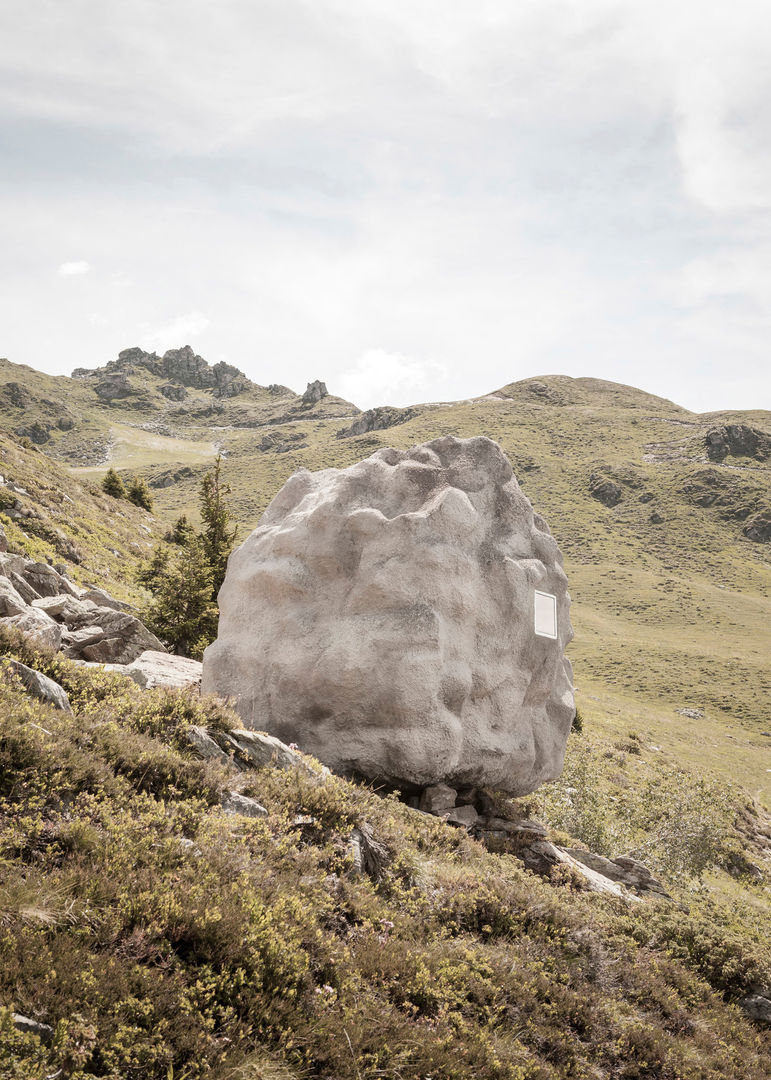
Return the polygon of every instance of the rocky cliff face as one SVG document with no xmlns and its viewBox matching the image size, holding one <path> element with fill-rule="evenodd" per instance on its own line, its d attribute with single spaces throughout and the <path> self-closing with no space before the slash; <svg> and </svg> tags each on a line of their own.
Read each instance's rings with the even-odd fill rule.
<svg viewBox="0 0 771 1080">
<path fill-rule="evenodd" d="M 220 597 L 220 636 L 204 655 L 203 691 L 233 697 L 245 723 L 296 743 L 335 770 L 420 788 L 443 780 L 456 786 L 488 784 L 521 795 L 559 774 L 574 711 L 570 666 L 563 652 L 572 635 L 567 584 L 557 543 L 520 489 L 501 449 L 487 438 L 460 440 L 447 436 L 404 452 L 387 448 L 346 469 L 296 473 L 283 487 L 248 540 L 232 555 Z M 537 633 L 535 610 L 544 604 L 545 622 Z"/>
</svg>

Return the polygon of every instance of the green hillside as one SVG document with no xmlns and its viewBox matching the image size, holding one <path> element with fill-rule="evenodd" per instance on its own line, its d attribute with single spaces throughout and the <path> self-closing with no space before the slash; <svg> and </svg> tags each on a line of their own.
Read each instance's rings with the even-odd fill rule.
<svg viewBox="0 0 771 1080">
<path fill-rule="evenodd" d="M 0 360 L 0 522 L 11 550 L 65 564 L 71 579 L 140 601 L 134 572 L 179 513 L 195 518 L 201 477 L 219 452 L 243 537 L 292 471 L 350 464 L 387 444 L 402 448 L 445 434 L 490 436 L 503 446 L 525 493 L 548 521 L 565 555 L 576 636 L 571 646 L 583 732 L 571 734 L 563 777 L 535 793 L 521 811 L 547 823 L 552 839 L 610 856 L 631 852 L 660 876 L 674 900 L 631 904 L 593 894 L 569 872 L 536 879 L 511 850 L 495 854 L 459 831 L 347 781 L 274 768 L 235 774 L 190 754 L 190 724 L 226 731 L 237 721 L 227 710 L 179 692 L 143 691 L 118 675 L 102 676 L 0 633 L 0 652 L 49 673 L 71 694 L 73 716 L 36 704 L 3 676 L 0 719 L 0 1079 L 50 1077 L 170 1080 L 384 1080 L 539 1080 L 631 1078 L 762 1080 L 769 1072 L 768 1036 L 736 1006 L 748 996 L 770 988 L 771 770 L 771 414 L 755 411 L 698 415 L 642 391 L 599 380 L 546 376 L 514 383 L 475 400 L 362 412 L 316 387 L 304 395 L 251 383 L 233 367 L 210 367 L 189 349 L 156 355 L 128 349 L 116 362 L 73 378 L 52 377 Z M 154 498 L 153 514 L 104 494 L 98 482 L 109 467 L 148 479 Z M 387 853 L 383 874 L 353 875 L 348 845 L 352 828 L 369 828 Z M 233 785 L 265 806 L 269 815 L 254 821 L 222 815 L 220 797 Z M 13 1025 L 14 1009 L 51 1026 L 50 1046 Z"/>
</svg>

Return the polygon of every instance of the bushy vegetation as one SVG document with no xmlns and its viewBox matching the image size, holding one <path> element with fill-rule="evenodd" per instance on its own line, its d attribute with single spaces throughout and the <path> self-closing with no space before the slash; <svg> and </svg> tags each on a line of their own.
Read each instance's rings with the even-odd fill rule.
<svg viewBox="0 0 771 1080">
<path fill-rule="evenodd" d="M 148 484 L 143 478 L 136 476 L 131 476 L 126 484 L 114 468 L 110 467 L 102 480 L 101 485 L 103 491 L 115 499 L 125 499 L 137 506 L 149 512 L 153 510 L 153 500 Z"/>
<path fill-rule="evenodd" d="M 12 682 L 3 682 L 0 709 L 0 996 L 0 1058 L 3 1080 L 39 1080 L 58 1071 L 74 1080 L 283 1078 L 497 1080 L 595 1077 L 762 1080 L 771 1062 L 761 1036 L 731 1003 L 771 978 L 771 960 L 761 927 L 746 913 L 707 903 L 689 911 L 654 903 L 631 906 L 531 876 L 514 857 L 491 855 L 463 832 L 337 777 L 270 768 L 240 774 L 190 756 L 184 732 L 191 723 L 226 730 L 238 721 L 224 706 L 180 692 L 142 691 L 122 676 L 93 673 L 5 633 L 0 649 L 60 679 L 74 704 L 72 717 L 32 702 Z M 348 842 L 352 828 L 367 825 L 389 853 L 379 882 L 353 875 Z M 256 820 L 226 815 L 219 808 L 220 794 L 234 786 L 260 800 L 269 816 Z M 51 1045 L 13 1028 L 13 1010 L 52 1026 Z"/>
</svg>

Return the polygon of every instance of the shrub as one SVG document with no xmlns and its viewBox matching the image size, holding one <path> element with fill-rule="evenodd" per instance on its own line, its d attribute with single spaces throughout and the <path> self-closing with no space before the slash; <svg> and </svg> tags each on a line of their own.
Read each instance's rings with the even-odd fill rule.
<svg viewBox="0 0 771 1080">
<path fill-rule="evenodd" d="M 114 498 L 123 499 L 127 497 L 127 491 L 123 481 L 114 468 L 110 467 L 108 471 L 102 480 L 101 485 L 103 491 L 107 494 Z"/>
<path fill-rule="evenodd" d="M 140 477 L 132 477 L 126 490 L 126 496 L 131 503 L 151 513 L 153 506 L 152 496 L 146 481 Z"/>
</svg>

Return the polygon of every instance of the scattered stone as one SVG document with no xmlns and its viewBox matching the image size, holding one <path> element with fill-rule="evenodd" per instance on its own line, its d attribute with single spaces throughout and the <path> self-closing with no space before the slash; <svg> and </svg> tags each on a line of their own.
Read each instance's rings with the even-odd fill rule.
<svg viewBox="0 0 771 1080">
<path fill-rule="evenodd" d="M 649 517 L 649 521 L 653 524 L 661 524 L 665 522 L 665 518 L 661 513 L 657 511 L 653 511 Z"/>
<path fill-rule="evenodd" d="M 32 1034 L 36 1036 L 46 1045 L 52 1041 L 54 1030 L 50 1025 L 35 1020 L 18 1013 L 13 1013 L 11 1018 L 16 1029 L 28 1034 Z"/>
<path fill-rule="evenodd" d="M 0 577 L 0 619 L 18 615 L 26 610 L 27 605 L 10 580 L 4 577 Z"/>
<path fill-rule="evenodd" d="M 40 597 L 59 595 L 62 590 L 61 585 L 62 579 L 53 568 L 46 563 L 33 562 L 26 564 L 23 574 L 24 578 L 35 590 Z"/>
<path fill-rule="evenodd" d="M 425 788 L 421 794 L 418 808 L 424 812 L 436 815 L 441 815 L 455 808 L 457 792 L 446 784 L 437 784 Z"/>
<path fill-rule="evenodd" d="M 4 529 L 2 525 L 0 525 L 0 553 L 5 553 L 8 549 L 8 543 L 7 536 Z"/>
<path fill-rule="evenodd" d="M 758 543 L 767 543 L 771 542 L 771 509 L 765 509 L 754 515 L 747 523 L 742 530 L 744 535 L 749 539 Z"/>
<path fill-rule="evenodd" d="M 95 587 L 91 587 L 80 592 L 80 599 L 85 602 L 91 602 L 97 606 L 111 608 L 118 611 L 128 611 L 129 605 L 117 600 L 108 594 L 105 590 Z"/>
<path fill-rule="evenodd" d="M 74 658 L 81 658 L 101 663 L 129 664 L 148 650 L 167 653 L 163 643 L 142 624 L 140 620 L 131 614 L 108 608 L 89 608 L 85 613 L 68 623 L 68 629 L 73 632 L 67 647 L 67 656 Z M 101 631 L 98 637 L 93 636 L 94 627 Z"/>
<path fill-rule="evenodd" d="M 542 876 L 549 876 L 554 868 L 558 866 L 566 867 L 582 878 L 589 890 L 634 902 L 641 902 L 640 897 L 628 892 L 621 884 L 596 871 L 584 863 L 580 862 L 565 850 L 544 839 L 533 843 L 521 850 L 520 856 L 527 867 Z"/>
<path fill-rule="evenodd" d="M 247 817 L 254 818 L 263 817 L 267 816 L 268 812 L 265 808 L 254 799 L 243 795 L 234 791 L 228 791 L 222 796 L 221 803 L 222 809 L 229 814 L 236 814 Z"/>
<path fill-rule="evenodd" d="M 590 477 L 589 489 L 590 495 L 607 507 L 611 508 L 615 506 L 621 501 L 623 493 L 621 487 L 613 481 L 594 473 Z"/>
<path fill-rule="evenodd" d="M 368 824 L 364 823 L 352 831 L 348 843 L 348 852 L 352 861 L 351 874 L 355 876 L 367 875 L 375 884 L 382 879 L 383 873 L 391 858 L 390 852 L 386 845 L 376 838 Z"/>
<path fill-rule="evenodd" d="M 85 615 L 92 616 L 97 606 L 74 598 L 66 594 L 61 595 L 47 596 L 31 600 L 31 606 L 44 612 L 51 617 L 67 625 L 73 624 Z"/>
<path fill-rule="evenodd" d="M 185 400 L 188 396 L 186 388 L 180 384 L 171 382 L 161 385 L 159 389 L 162 395 L 168 399 L 177 402 Z"/>
<path fill-rule="evenodd" d="M 311 775 L 315 775 L 299 753 L 278 739 L 268 734 L 242 729 L 234 729 L 227 733 L 219 733 L 225 744 L 231 746 L 253 766 L 258 768 L 268 766 L 285 769 L 296 768 Z"/>
<path fill-rule="evenodd" d="M 767 1024 L 771 1023 L 771 990 L 749 996 L 739 1002 L 741 1008 L 750 1019 Z"/>
<path fill-rule="evenodd" d="M 7 573 L 8 579 L 27 605 L 31 605 L 34 600 L 40 598 L 36 591 L 19 572 L 12 570 Z"/>
<path fill-rule="evenodd" d="M 67 713 L 72 711 L 68 696 L 62 687 L 56 682 L 40 672 L 12 659 L 4 659 L 1 663 L 18 677 L 27 691 L 35 697 Z"/>
<path fill-rule="evenodd" d="M 185 736 L 188 742 L 203 760 L 213 760 L 221 764 L 232 766 L 233 762 L 230 756 L 223 751 L 209 734 L 205 728 L 191 724 L 185 731 Z"/>
<path fill-rule="evenodd" d="M 33 638 L 37 643 L 55 650 L 60 648 L 62 637 L 62 628 L 56 622 L 43 612 L 29 606 L 21 614 L 2 620 L 2 624 L 6 626 L 12 626 Z"/>
<path fill-rule="evenodd" d="M 446 816 L 447 823 L 460 826 L 470 829 L 477 824 L 479 820 L 479 816 L 474 806 L 469 804 L 452 808 Z"/>
<path fill-rule="evenodd" d="M 682 708 L 677 710 L 677 713 L 691 719 L 701 719 L 705 716 L 703 711 L 695 708 Z"/>
<path fill-rule="evenodd" d="M 152 689 L 158 687 L 174 688 L 195 687 L 200 686 L 202 664 L 189 658 L 153 650 L 147 650 L 125 668 L 125 673 L 144 689 Z"/>
<path fill-rule="evenodd" d="M 245 723 L 267 728 L 286 743 L 294 742 L 335 770 L 413 790 L 445 782 L 455 788 L 486 785 L 521 796 L 559 775 L 574 714 L 572 673 L 563 651 L 572 637 L 566 579 L 557 543 L 520 489 L 500 447 L 485 437 L 461 440 L 448 436 L 406 451 L 385 448 L 349 468 L 295 473 L 273 500 L 255 532 L 231 555 L 220 595 L 219 637 L 204 655 L 202 691 L 232 698 Z M 534 634 L 535 591 L 554 598 L 556 637 Z"/>
<path fill-rule="evenodd" d="M 642 863 L 628 856 L 621 856 L 611 860 L 580 848 L 565 848 L 566 853 L 579 862 L 607 878 L 621 883 L 643 895 L 649 894 L 671 899 L 661 882 L 654 878 L 650 870 Z"/>
</svg>

